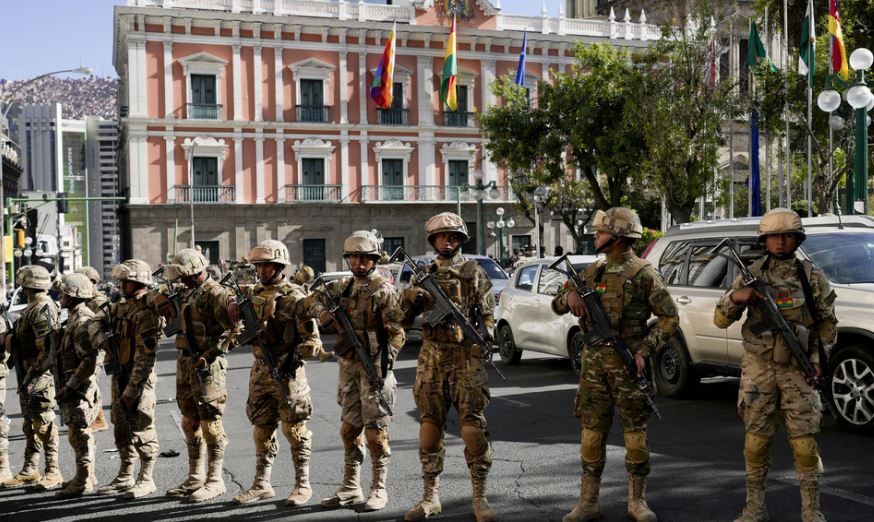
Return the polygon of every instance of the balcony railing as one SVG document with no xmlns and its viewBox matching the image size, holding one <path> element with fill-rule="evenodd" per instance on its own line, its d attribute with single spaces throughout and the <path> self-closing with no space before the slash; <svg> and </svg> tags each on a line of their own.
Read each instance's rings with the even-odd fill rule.
<svg viewBox="0 0 874 522">
<path fill-rule="evenodd" d="M 336 202 L 340 201 L 342 193 L 342 185 L 300 185 L 290 184 L 283 187 L 285 202 L 298 202 L 321 201 Z"/>
<path fill-rule="evenodd" d="M 474 112 L 450 111 L 443 112 L 443 125 L 453 127 L 471 127 L 475 119 Z"/>
<path fill-rule="evenodd" d="M 296 121 L 308 123 L 327 123 L 329 120 L 329 106 L 314 106 L 296 105 Z"/>
<path fill-rule="evenodd" d="M 189 185 L 174 185 L 175 202 L 212 203 L 233 203 L 235 200 L 235 186 L 227 185 L 196 185 L 192 187 Z"/>
<path fill-rule="evenodd" d="M 393 108 L 385 109 L 377 108 L 378 123 L 384 125 L 409 125 L 409 117 L 408 119 L 409 109 L 405 108 Z"/>
<path fill-rule="evenodd" d="M 187 111 L 188 119 L 217 120 L 222 120 L 222 105 L 218 104 L 203 104 L 189 103 L 187 106 Z"/>
<path fill-rule="evenodd" d="M 367 185 L 361 187 L 359 198 L 361 202 L 372 202 L 377 201 L 388 202 L 392 201 L 413 202 L 450 202 L 459 201 L 466 202 L 474 200 L 469 191 L 463 191 L 459 186 L 398 186 L 376 185 Z M 508 187 L 500 186 L 495 189 L 495 198 L 489 192 L 483 201 L 510 201 Z"/>
</svg>

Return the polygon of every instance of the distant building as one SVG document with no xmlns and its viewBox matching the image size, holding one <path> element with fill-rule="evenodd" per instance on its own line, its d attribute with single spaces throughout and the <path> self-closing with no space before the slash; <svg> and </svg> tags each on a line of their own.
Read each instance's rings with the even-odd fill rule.
<svg viewBox="0 0 874 522">
<path fill-rule="evenodd" d="M 597 10 L 597 5 L 603 2 L 605 0 L 566 0 L 566 13 L 565 13 L 568 18 L 594 18 L 599 16 Z"/>
<path fill-rule="evenodd" d="M 118 163 L 119 130 L 118 122 L 97 117 L 87 117 L 86 122 L 86 143 L 87 193 L 89 197 L 113 197 L 120 195 L 119 186 Z M 88 203 L 88 221 L 89 225 L 88 250 L 89 264 L 107 277 L 113 266 L 121 262 L 121 239 L 119 223 L 119 203 L 115 201 L 94 201 Z"/>
</svg>

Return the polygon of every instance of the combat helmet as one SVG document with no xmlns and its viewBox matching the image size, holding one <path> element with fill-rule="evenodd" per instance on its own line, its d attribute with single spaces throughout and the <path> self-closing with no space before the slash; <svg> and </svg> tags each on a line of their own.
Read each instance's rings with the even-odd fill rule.
<svg viewBox="0 0 874 522">
<path fill-rule="evenodd" d="M 90 266 L 84 266 L 79 268 L 74 272 L 85 275 L 93 284 L 101 283 L 102 279 L 100 275 L 96 269 Z"/>
<path fill-rule="evenodd" d="M 17 270 L 16 283 L 20 286 L 27 288 L 43 291 L 49 290 L 52 286 L 52 282 L 49 273 L 44 267 L 37 265 L 25 265 Z"/>
<path fill-rule="evenodd" d="M 152 279 L 150 266 L 144 261 L 137 259 L 129 259 L 120 264 L 115 266 L 112 271 L 112 278 L 121 281 L 125 280 L 138 282 L 144 285 L 149 285 L 153 283 Z"/>
<path fill-rule="evenodd" d="M 207 267 L 208 263 L 206 259 L 201 252 L 191 248 L 186 248 L 181 250 L 171 259 L 170 270 L 175 279 L 191 276 L 199 274 Z"/>
<path fill-rule="evenodd" d="M 284 266 L 290 265 L 288 248 L 280 241 L 267 239 L 261 242 L 250 250 L 247 257 L 250 263 L 254 264 L 263 263 L 274 263 Z"/>
<path fill-rule="evenodd" d="M 613 235 L 635 239 L 641 238 L 643 230 L 639 217 L 635 211 L 625 207 L 612 207 L 606 211 L 598 210 L 593 218 L 592 225 L 595 230 L 609 233 Z"/>
<path fill-rule="evenodd" d="M 77 272 L 65 275 L 60 279 L 60 286 L 59 290 L 61 294 L 80 299 L 90 299 L 94 297 L 94 286 L 89 277 L 82 273 Z"/>
<path fill-rule="evenodd" d="M 468 230 L 462 218 L 456 214 L 451 212 L 444 212 L 434 216 L 427 221 L 425 226 L 426 236 L 429 243 L 433 246 L 433 239 L 438 233 L 453 232 L 459 234 L 462 238 L 462 243 L 468 242 L 469 238 Z"/>
<path fill-rule="evenodd" d="M 806 238 L 806 236 L 800 216 L 793 210 L 786 208 L 779 207 L 771 210 L 764 215 L 760 221 L 758 227 L 758 241 L 763 243 L 767 235 L 775 234 L 794 233 L 798 240 L 799 246 Z"/>
<path fill-rule="evenodd" d="M 306 265 L 302 265 L 296 272 L 294 278 L 296 284 L 300 285 L 304 285 L 315 277 L 315 272 L 310 266 Z"/>
<path fill-rule="evenodd" d="M 344 242 L 344 250 L 343 257 L 347 257 L 354 254 L 365 255 L 378 259 L 380 256 L 380 245 L 378 239 L 372 232 L 363 230 L 353 232 Z"/>
</svg>

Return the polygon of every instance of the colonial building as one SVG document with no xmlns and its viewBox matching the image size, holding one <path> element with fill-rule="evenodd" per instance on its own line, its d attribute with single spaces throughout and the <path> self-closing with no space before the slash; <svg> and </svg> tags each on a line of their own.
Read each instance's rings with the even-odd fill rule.
<svg viewBox="0 0 874 522">
<path fill-rule="evenodd" d="M 386 240 L 386 251 L 403 244 L 413 255 L 429 250 L 422 227 L 426 219 L 437 212 L 460 209 L 473 235 L 488 233 L 485 226 L 476 227 L 477 198 L 484 201 L 481 223 L 495 219 L 499 205 L 518 223 L 505 237 L 484 238 L 485 253 L 497 254 L 499 242 L 508 247 L 532 243 L 533 225 L 516 210 L 506 174 L 486 154 L 476 115 L 497 102 L 490 89 L 496 78 L 516 71 L 524 30 L 528 30 L 525 84 L 536 101 L 537 85 L 572 62 L 571 47 L 576 42 L 608 42 L 631 48 L 644 48 L 660 36 L 657 27 L 634 21 L 578 20 L 547 16 L 519 16 L 503 13 L 498 2 L 468 0 L 466 13 L 458 23 L 458 109 L 452 111 L 439 100 L 440 79 L 449 27 L 440 2 L 429 0 L 400 0 L 388 5 L 361 2 L 307 0 L 131 0 L 115 9 L 115 66 L 120 78 L 121 143 L 124 186 L 131 198 L 125 216 L 130 254 L 156 264 L 177 248 L 200 244 L 214 262 L 242 257 L 258 240 L 281 239 L 289 248 L 294 263 L 305 262 L 322 271 L 342 268 L 342 238 L 355 229 L 377 229 Z M 393 22 L 398 23 L 393 107 L 379 110 L 367 94 Z M 573 247 L 557 227 L 546 226 L 542 245 L 550 252 L 555 244 Z M 480 179 L 486 190 L 469 190 Z"/>
</svg>

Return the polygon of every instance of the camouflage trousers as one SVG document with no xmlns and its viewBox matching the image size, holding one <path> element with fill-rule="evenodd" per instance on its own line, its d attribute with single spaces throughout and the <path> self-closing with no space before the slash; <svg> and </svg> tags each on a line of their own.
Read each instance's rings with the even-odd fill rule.
<svg viewBox="0 0 874 522">
<path fill-rule="evenodd" d="M 5 416 L 6 382 L 6 376 L 2 375 L 0 378 L 0 455 L 4 455 L 8 453 L 9 418 Z M 0 364 L 6 364 L 3 360 Z"/>
<path fill-rule="evenodd" d="M 133 458 L 135 451 L 142 459 L 153 459 L 158 457 L 159 447 L 155 423 L 156 401 L 155 386 L 158 379 L 153 369 L 144 385 L 134 412 L 127 412 L 121 402 L 121 395 L 124 390 L 119 388 L 117 375 L 112 375 L 112 389 L 111 420 L 113 424 L 114 442 L 122 459 Z"/>
<path fill-rule="evenodd" d="M 341 420 L 355 427 L 380 428 L 387 426 L 391 421 L 391 415 L 380 405 L 378 391 L 371 386 L 363 366 L 356 358 L 339 357 L 339 371 L 337 401 L 341 408 Z M 393 372 L 389 371 L 384 380 L 384 384 L 382 392 L 385 401 L 389 406 L 393 406 L 395 397 L 397 384 Z M 379 362 L 378 357 L 374 364 L 379 373 Z"/>
<path fill-rule="evenodd" d="M 741 361 L 742 370 L 738 401 L 738 412 L 745 424 L 746 431 L 770 438 L 774 436 L 779 426 L 778 407 L 787 431 L 789 438 L 809 436 L 819 432 L 822 406 L 818 393 L 806 382 L 800 369 L 790 365 L 783 365 L 745 351 Z"/>
<path fill-rule="evenodd" d="M 26 439 L 25 452 L 25 463 L 38 460 L 40 451 L 44 451 L 47 462 L 56 461 L 59 441 L 58 426 L 54 423 L 55 415 L 55 389 L 54 380 L 50 372 L 46 371 L 31 381 L 24 393 L 18 394 L 23 418 L 22 427 Z"/>
<path fill-rule="evenodd" d="M 629 473 L 636 475 L 647 475 L 650 470 L 648 451 L 645 440 L 647 421 L 650 412 L 642 392 L 632 380 L 621 358 L 612 346 L 606 345 L 584 347 L 583 359 L 579 385 L 574 405 L 574 415 L 581 420 L 583 432 L 588 431 L 605 435 L 601 437 L 589 437 L 581 436 L 581 454 L 599 456 L 593 459 L 582 458 L 584 471 L 600 476 L 605 462 L 603 458 L 606 453 L 606 437 L 612 426 L 614 415 L 614 407 L 618 408 L 620 421 L 627 440 L 630 433 L 643 435 L 643 447 L 638 449 L 645 454 L 645 458 L 632 458 L 626 453 L 626 468 Z M 588 447 L 593 444 L 600 448 Z"/>
<path fill-rule="evenodd" d="M 96 419 L 99 408 L 98 398 L 99 394 L 96 378 L 94 375 L 84 396 L 75 395 L 60 404 L 62 419 L 68 427 L 68 440 L 74 452 L 77 470 L 88 470 L 84 473 L 89 475 L 95 461 L 95 439 L 90 425 Z"/>
<path fill-rule="evenodd" d="M 413 392 L 416 405 L 420 412 L 421 423 L 435 425 L 440 431 L 440 439 L 433 448 L 420 448 L 419 453 L 423 474 L 438 475 L 442 472 L 445 458 L 445 447 L 443 440 L 449 408 L 454 405 L 460 419 L 465 446 L 465 458 L 472 475 L 484 477 L 491 468 L 492 457 L 484 411 L 490 400 L 487 371 L 479 348 L 468 345 L 433 341 L 426 338 L 421 346 Z"/>
<path fill-rule="evenodd" d="M 227 397 L 227 362 L 224 356 L 216 357 L 214 361 L 201 372 L 203 385 L 207 394 L 203 394 L 197 372 L 191 359 L 185 352 L 180 352 L 177 359 L 176 378 L 176 400 L 183 416 L 199 420 L 216 420 L 222 417 Z"/>
<path fill-rule="evenodd" d="M 99 384 L 99 378 L 104 367 L 105 351 L 98 349 L 95 359 L 96 366 L 94 378 L 95 379 L 96 389 L 95 408 L 99 413 L 103 408 L 102 395 Z"/>
</svg>

